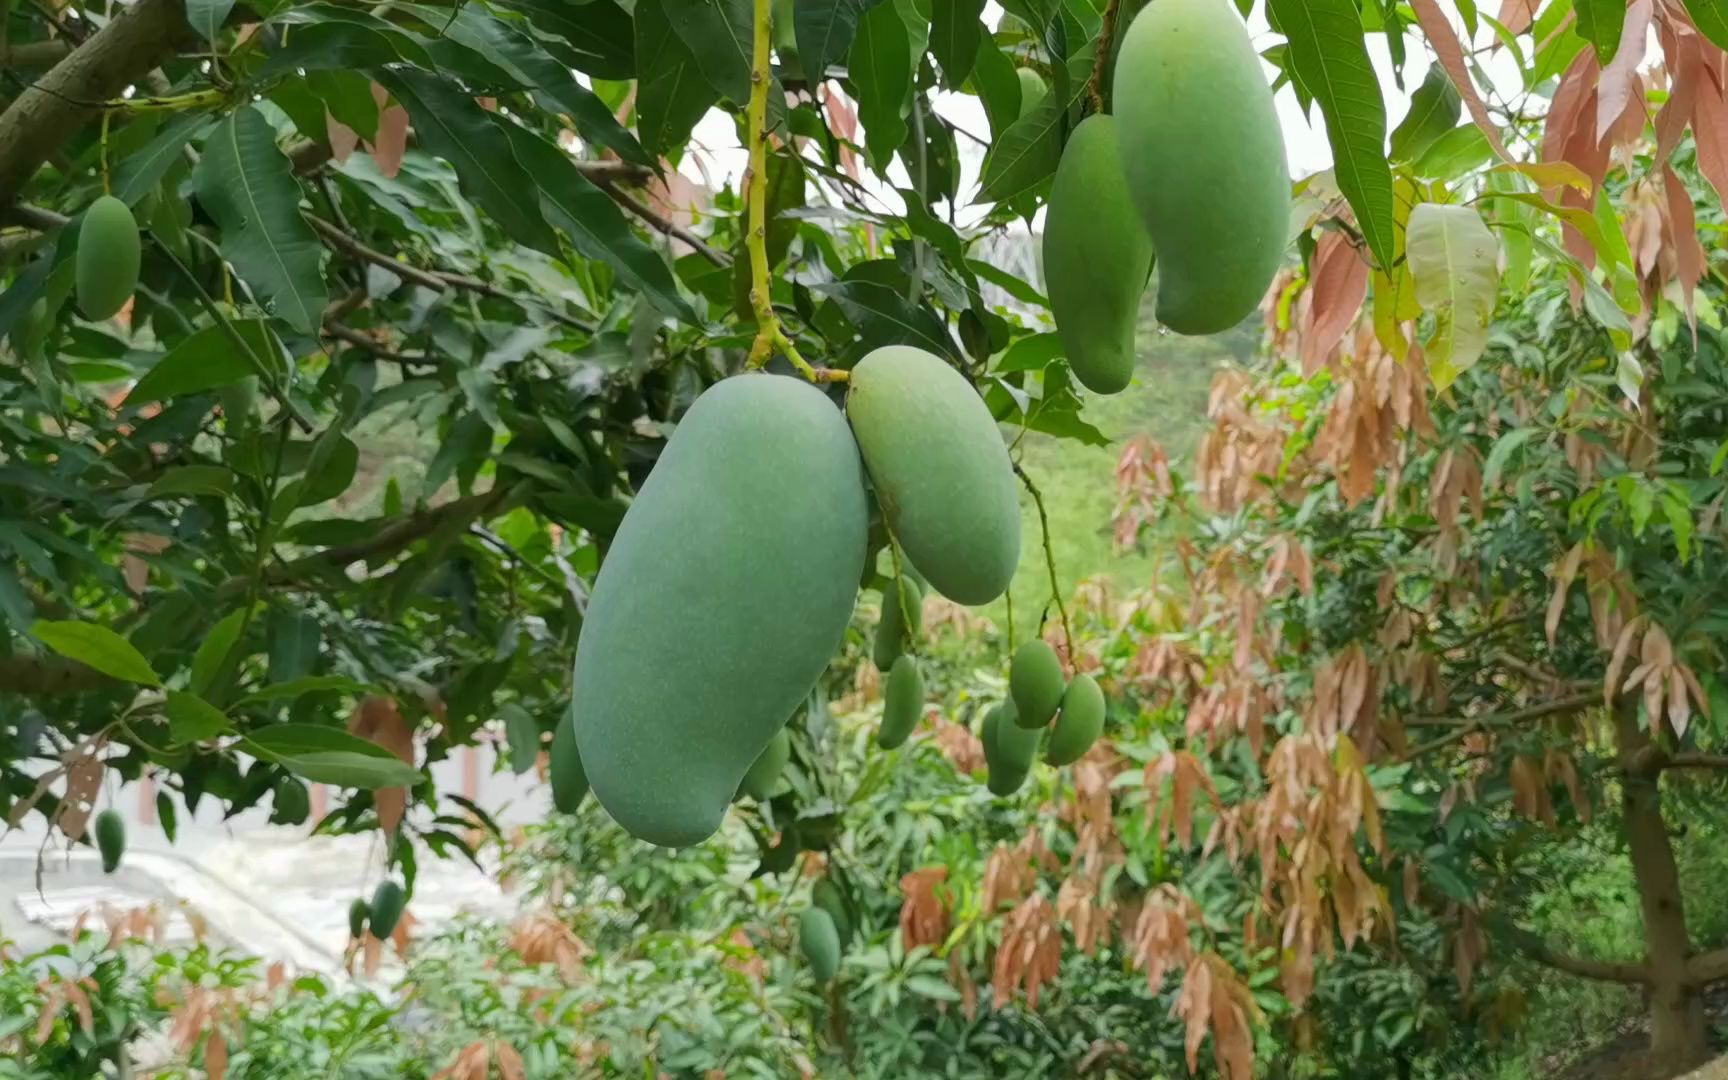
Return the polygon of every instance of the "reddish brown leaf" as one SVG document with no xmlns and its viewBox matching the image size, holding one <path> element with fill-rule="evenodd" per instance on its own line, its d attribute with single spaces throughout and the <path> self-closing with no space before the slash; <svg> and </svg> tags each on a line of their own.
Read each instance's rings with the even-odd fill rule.
<svg viewBox="0 0 1728 1080">
<path fill-rule="evenodd" d="M 1462 46 L 1449 20 L 1436 0 L 1412 0 L 1412 6 L 1438 61 L 1456 86 L 1472 118 L 1501 158 L 1511 160 L 1499 130 L 1492 120 L 1469 75 Z"/>
<path fill-rule="evenodd" d="M 1338 230 L 1325 230 L 1318 241 L 1312 260 L 1313 267 L 1309 289 L 1312 299 L 1312 323 L 1301 339 L 1301 360 L 1304 371 L 1310 374 L 1319 370 L 1357 316 L 1366 296 L 1370 268 L 1344 233 Z"/>
<path fill-rule="evenodd" d="M 1709 76 L 1698 79 L 1692 118 L 1699 170 L 1713 186 L 1720 200 L 1728 201 L 1728 98 L 1725 94 L 1725 88 Z"/>
<path fill-rule="evenodd" d="M 1521 35 L 1530 28 L 1534 20 L 1540 0 L 1502 0 L 1498 20 L 1512 36 Z"/>
<path fill-rule="evenodd" d="M 339 164 L 344 164 L 360 142 L 359 134 L 353 129 L 337 120 L 333 115 L 326 111 L 326 122 L 327 138 L 331 148 L 333 159 Z"/>
<path fill-rule="evenodd" d="M 228 1047 L 226 1041 L 219 1031 L 212 1031 L 205 1042 L 204 1053 L 204 1069 L 208 1080 L 224 1080 L 228 1063 Z"/>
<path fill-rule="evenodd" d="M 1684 307 L 1695 344 L 1697 340 L 1696 290 L 1705 268 L 1705 253 L 1698 238 L 1694 206 L 1690 195 L 1670 164 L 1663 165 L 1663 185 L 1666 197 L 1666 218 L 1669 229 L 1669 243 L 1676 260 L 1676 277 L 1682 288 Z"/>
<path fill-rule="evenodd" d="M 347 728 L 350 733 L 380 745 L 411 766 L 415 761 L 415 748 L 412 730 L 392 697 L 373 695 L 360 700 Z M 406 788 L 379 789 L 374 794 L 374 802 L 381 828 L 388 835 L 394 833 L 404 812 L 406 803 Z"/>
<path fill-rule="evenodd" d="M 1633 0 L 1626 8 L 1624 26 L 1618 51 L 1602 72 L 1597 84 L 1596 138 L 1599 143 L 1607 138 L 1611 130 L 1624 115 L 1633 101 L 1634 89 L 1638 81 L 1638 69 L 1646 53 L 1648 32 L 1651 19 L 1651 0 Z"/>
</svg>

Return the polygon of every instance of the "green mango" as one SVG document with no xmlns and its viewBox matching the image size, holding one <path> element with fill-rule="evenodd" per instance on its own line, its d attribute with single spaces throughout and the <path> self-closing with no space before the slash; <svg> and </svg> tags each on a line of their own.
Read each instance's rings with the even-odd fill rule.
<svg viewBox="0 0 1728 1080">
<path fill-rule="evenodd" d="M 1097 113 L 1082 120 L 1065 147 L 1052 185 L 1042 243 L 1045 277 L 1050 307 L 1071 369 L 1079 382 L 1097 393 L 1112 394 L 1123 390 L 1132 379 L 1137 355 L 1136 340 L 1141 300 L 1153 262 L 1153 249 L 1128 190 L 1118 150 L 1115 118 Z"/>
<path fill-rule="evenodd" d="M 1019 68 L 1016 72 L 1021 90 L 1019 114 L 1021 119 L 1033 110 L 1048 91 L 1047 84 L 1038 72 L 1029 68 Z"/>
<path fill-rule="evenodd" d="M 892 666 L 885 690 L 883 718 L 878 732 L 877 743 L 882 749 L 894 749 L 904 744 L 916 726 L 921 716 L 924 702 L 924 681 L 917 661 L 912 655 L 902 655 Z"/>
<path fill-rule="evenodd" d="M 555 809 L 562 814 L 575 813 L 588 793 L 589 784 L 577 744 L 574 725 L 567 709 L 556 727 L 549 753 L 548 773 Z"/>
<path fill-rule="evenodd" d="M 1016 720 L 1021 727 L 1032 729 L 1041 728 L 1048 724 L 1063 700 L 1066 681 L 1062 667 L 1053 649 L 1043 639 L 1033 639 L 1022 645 L 1012 659 L 1010 669 L 1010 693 L 1016 709 Z"/>
<path fill-rule="evenodd" d="M 800 948 L 818 983 L 825 984 L 833 979 L 839 970 L 841 954 L 841 941 L 834 919 L 827 911 L 819 907 L 809 907 L 800 914 L 799 925 Z"/>
<path fill-rule="evenodd" d="M 846 409 L 888 526 L 904 552 L 939 593 L 969 606 L 988 603 L 1005 592 L 1019 560 L 1021 523 L 1015 477 L 999 428 L 976 391 L 961 373 L 937 356 L 909 346 L 889 346 L 870 353 L 851 370 Z"/>
<path fill-rule="evenodd" d="M 885 672 L 892 668 L 905 651 L 908 643 L 915 643 L 921 634 L 923 591 L 914 578 L 908 576 L 899 579 L 899 590 L 885 590 L 883 597 L 882 613 L 877 628 L 873 646 L 873 661 L 878 670 Z"/>
<path fill-rule="evenodd" d="M 369 919 L 372 934 L 381 940 L 388 939 L 396 927 L 405 909 L 406 896 L 401 885 L 394 880 L 386 879 L 377 884 L 369 906 Z"/>
<path fill-rule="evenodd" d="M 119 866 L 126 848 L 126 829 L 124 820 L 116 810 L 109 808 L 101 811 L 96 817 L 94 824 L 95 839 L 101 858 L 104 873 L 112 874 Z"/>
<path fill-rule="evenodd" d="M 701 395 L 682 419 L 616 533 L 591 597 L 574 665 L 572 709 L 581 761 L 598 802 L 632 835 L 662 846 L 687 847 L 716 832 L 747 771 L 806 697 L 845 635 L 866 553 L 867 505 L 857 448 L 839 410 L 822 391 L 797 378 L 749 373 L 724 380 Z"/>
<path fill-rule="evenodd" d="M 141 243 L 138 227 L 130 208 L 120 199 L 106 195 L 95 201 L 85 212 L 79 231 L 76 255 L 76 293 L 79 307 L 88 319 L 105 320 L 116 315 L 136 291 L 141 263 Z"/>
<path fill-rule="evenodd" d="M 790 758 L 791 749 L 789 732 L 783 727 L 773 737 L 746 773 L 740 785 L 740 795 L 747 795 L 759 803 L 768 801 L 779 785 L 783 771 Z"/>
<path fill-rule="evenodd" d="M 1178 334 L 1210 334 L 1230 329 L 1256 311 L 1284 258 L 1290 224 L 1290 183 L 1280 125 L 1259 56 L 1232 0 L 1154 0 L 1135 18 L 1124 39 L 1115 72 L 1113 97 L 1121 159 L 1129 188 L 1159 260 L 1157 318 Z"/>
<path fill-rule="evenodd" d="M 271 821 L 276 824 L 295 825 L 304 823 L 310 815 L 310 803 L 307 789 L 301 781 L 291 776 L 285 776 L 275 784 L 273 791 Z"/>
<path fill-rule="evenodd" d="M 365 933 L 370 916 L 370 906 L 364 898 L 355 898 L 350 904 L 348 912 L 348 922 L 351 938 L 358 939 Z"/>
<path fill-rule="evenodd" d="M 1052 765 L 1063 766 L 1078 760 L 1088 751 L 1101 734 L 1106 714 L 1105 698 L 1095 679 L 1089 674 L 1080 674 L 1070 681 L 1062 699 L 1061 708 L 1046 749 L 1045 760 Z"/>
<path fill-rule="evenodd" d="M 1039 730 L 1022 728 L 1017 721 L 1014 703 L 1010 700 L 993 707 L 984 717 L 981 736 L 987 767 L 987 788 L 999 797 L 1013 794 L 1023 785 L 1029 775 L 1040 737 Z"/>
<path fill-rule="evenodd" d="M 812 888 L 811 898 L 814 906 L 828 912 L 835 925 L 838 938 L 843 946 L 850 942 L 854 928 L 844 895 L 831 878 L 823 878 L 816 881 Z"/>
</svg>

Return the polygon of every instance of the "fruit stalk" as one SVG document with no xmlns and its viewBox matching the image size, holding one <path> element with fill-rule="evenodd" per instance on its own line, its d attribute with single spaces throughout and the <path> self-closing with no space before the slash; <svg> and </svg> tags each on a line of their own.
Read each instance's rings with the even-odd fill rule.
<svg viewBox="0 0 1728 1080">
<path fill-rule="evenodd" d="M 1105 72 L 1112 53 L 1115 27 L 1120 0 L 1109 0 L 1101 17 L 1101 24 L 1093 70 L 1089 79 L 1087 91 L 1093 113 L 1100 114 L 1105 112 L 1102 96 L 1102 86 Z"/>
<path fill-rule="evenodd" d="M 1057 607 L 1063 631 L 1067 657 L 1066 665 L 1071 669 L 1075 659 L 1074 640 L 1059 581 L 1051 539 L 1047 513 L 1041 493 L 1029 475 L 1017 461 L 1012 463 L 1014 471 L 1033 499 L 1039 516 L 1043 550 L 1054 601 Z"/>
<path fill-rule="evenodd" d="M 748 191 L 746 244 L 750 265 L 751 280 L 749 296 L 758 327 L 747 361 L 747 368 L 754 369 L 765 365 L 776 350 L 783 354 L 804 378 L 814 383 L 848 381 L 849 373 L 844 370 L 812 367 L 785 333 L 772 306 L 766 240 L 767 111 L 768 95 L 772 82 L 769 63 L 772 28 L 771 0 L 753 0 L 753 49 L 750 95 L 746 110 L 749 163 L 745 178 Z"/>
</svg>

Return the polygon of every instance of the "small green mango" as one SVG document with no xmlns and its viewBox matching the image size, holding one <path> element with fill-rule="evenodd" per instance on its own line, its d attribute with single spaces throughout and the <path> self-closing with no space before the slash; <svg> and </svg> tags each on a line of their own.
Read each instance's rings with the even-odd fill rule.
<svg viewBox="0 0 1728 1080">
<path fill-rule="evenodd" d="M 1101 734 L 1106 714 L 1105 698 L 1095 679 L 1090 674 L 1080 674 L 1070 681 L 1062 699 L 1061 709 L 1046 749 L 1045 760 L 1055 766 L 1068 765 L 1084 756 Z"/>
<path fill-rule="evenodd" d="M 790 758 L 791 749 L 789 732 L 783 727 L 770 741 L 746 773 L 740 785 L 740 794 L 749 796 L 759 803 L 766 802 L 772 797 L 780 782 L 782 774 Z"/>
<path fill-rule="evenodd" d="M 365 933 L 370 916 L 370 906 L 364 898 L 355 898 L 350 904 L 348 912 L 348 922 L 351 938 L 358 939 Z"/>
<path fill-rule="evenodd" d="M 917 661 L 912 655 L 902 655 L 893 665 L 888 678 L 884 696 L 884 712 L 877 738 L 878 746 L 884 749 L 894 749 L 904 744 L 916 726 L 922 714 L 924 699 L 924 681 Z"/>
<path fill-rule="evenodd" d="M 1010 693 L 1016 709 L 1017 722 L 1022 728 L 1040 729 L 1049 723 L 1063 699 L 1065 680 L 1063 669 L 1053 649 L 1043 639 L 1033 639 L 1022 645 L 1012 658 L 1010 670 Z"/>
<path fill-rule="evenodd" d="M 95 840 L 100 853 L 104 873 L 112 874 L 120 864 L 126 848 L 126 830 L 124 820 L 116 810 L 109 808 L 98 813 L 94 823 Z"/>
<path fill-rule="evenodd" d="M 800 914 L 799 925 L 800 948 L 818 983 L 825 984 L 832 980 L 838 972 L 841 958 L 841 940 L 834 920 L 829 912 L 819 907 L 809 907 Z"/>
<path fill-rule="evenodd" d="M 1019 115 L 1022 119 L 1035 108 L 1048 91 L 1047 84 L 1038 72 L 1029 68 L 1019 68 L 1016 72 L 1021 90 Z"/>
<path fill-rule="evenodd" d="M 295 825 L 304 823 L 310 815 L 310 802 L 306 786 L 293 776 L 285 776 L 278 781 L 273 790 L 271 821 L 276 824 Z"/>
<path fill-rule="evenodd" d="M 1022 728 L 1017 721 L 1014 704 L 1010 699 L 994 707 L 985 715 L 981 735 L 987 766 L 987 788 L 998 797 L 1013 794 L 1026 782 L 1035 756 L 1040 734 L 1039 730 Z"/>
<path fill-rule="evenodd" d="M 405 909 L 406 896 L 401 885 L 390 879 L 384 879 L 376 887 L 369 906 L 370 925 L 372 934 L 381 940 L 388 939 L 396 927 Z"/>
<path fill-rule="evenodd" d="M 829 878 L 821 878 L 813 884 L 811 897 L 813 905 L 827 912 L 834 922 L 839 940 L 843 946 L 850 942 L 854 928 L 845 898 L 839 887 Z"/>
<path fill-rule="evenodd" d="M 1157 317 L 1166 327 L 1183 335 L 1213 334 L 1232 328 L 1257 310 L 1284 258 L 1290 225 L 1290 185 L 1281 128 L 1261 59 L 1232 0 L 1153 0 L 1134 19 L 1123 40 L 1114 75 L 1114 111 L 1124 174 L 1159 261 Z"/>
<path fill-rule="evenodd" d="M 127 203 L 106 194 L 98 199 L 86 210 L 79 230 L 76 257 L 76 292 L 80 309 L 91 320 L 106 320 L 116 315 L 136 291 L 141 263 L 141 242 L 137 223 Z"/>
<path fill-rule="evenodd" d="M 588 793 L 589 785 L 580 754 L 571 717 L 567 710 L 557 725 L 549 752 L 548 774 L 555 808 L 559 813 L 575 813 Z"/>
<path fill-rule="evenodd" d="M 845 407 L 878 500 L 894 538 L 934 589 L 960 604 L 986 604 L 1004 593 L 1019 562 L 1021 521 L 1015 477 L 1000 430 L 979 394 L 961 373 L 937 356 L 909 346 L 890 346 L 872 351 L 852 369 Z"/>
<path fill-rule="evenodd" d="M 884 590 L 881 614 L 874 641 L 872 656 L 878 670 L 885 672 L 891 669 L 905 651 L 909 643 L 915 643 L 921 634 L 923 591 L 916 580 L 908 576 L 900 578 L 898 590 Z"/>
<path fill-rule="evenodd" d="M 1115 118 L 1096 113 L 1079 123 L 1064 149 L 1051 189 L 1042 243 L 1045 277 L 1051 310 L 1073 375 L 1087 388 L 1102 394 L 1116 394 L 1130 383 L 1135 368 L 1140 305 L 1154 257 L 1151 240 L 1141 223 L 1121 167 Z"/>
</svg>

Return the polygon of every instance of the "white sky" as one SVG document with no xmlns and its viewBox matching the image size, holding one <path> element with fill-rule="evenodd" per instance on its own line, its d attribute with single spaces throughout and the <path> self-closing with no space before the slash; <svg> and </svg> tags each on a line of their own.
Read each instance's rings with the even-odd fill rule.
<svg viewBox="0 0 1728 1080">
<path fill-rule="evenodd" d="M 1316 109 L 1311 120 L 1303 115 L 1293 90 L 1287 85 L 1276 96 L 1292 178 L 1300 178 L 1331 167 L 1332 159 L 1323 121 Z M 1431 58 L 1423 39 L 1413 32 L 1407 35 L 1403 90 L 1393 80 L 1390 53 L 1382 34 L 1368 36 L 1369 53 L 1383 88 L 1389 133 L 1409 109 L 1409 96 L 1425 77 Z M 736 184 L 747 163 L 744 150 L 736 144 L 736 128 L 730 116 L 714 110 L 697 125 L 693 139 L 707 151 L 702 155 L 709 185 Z M 940 91 L 936 97 L 936 110 L 962 128 L 985 137 L 989 132 L 981 102 L 971 95 Z M 974 192 L 983 149 L 963 135 L 957 139 L 962 160 L 961 201 L 969 201 Z M 1488 72 L 1503 93 L 1514 96 L 1521 87 L 1516 66 L 1502 49 L 1487 60 Z M 1249 23 L 1257 50 L 1273 45 L 1280 39 L 1270 31 L 1258 7 Z M 899 210 L 899 197 L 867 174 L 865 184 L 878 191 L 888 205 Z M 897 159 L 889 170 L 895 185 L 910 186 L 904 170 Z M 994 0 L 985 7 L 986 25 L 995 26 L 1002 10 Z M 700 168 L 687 159 L 682 169 L 694 179 L 703 179 Z M 1491 31 L 1483 25 L 1477 42 L 1491 41 Z M 1268 65 L 1269 82 L 1276 72 Z M 1454 21 L 1462 37 L 1462 24 Z"/>
</svg>

